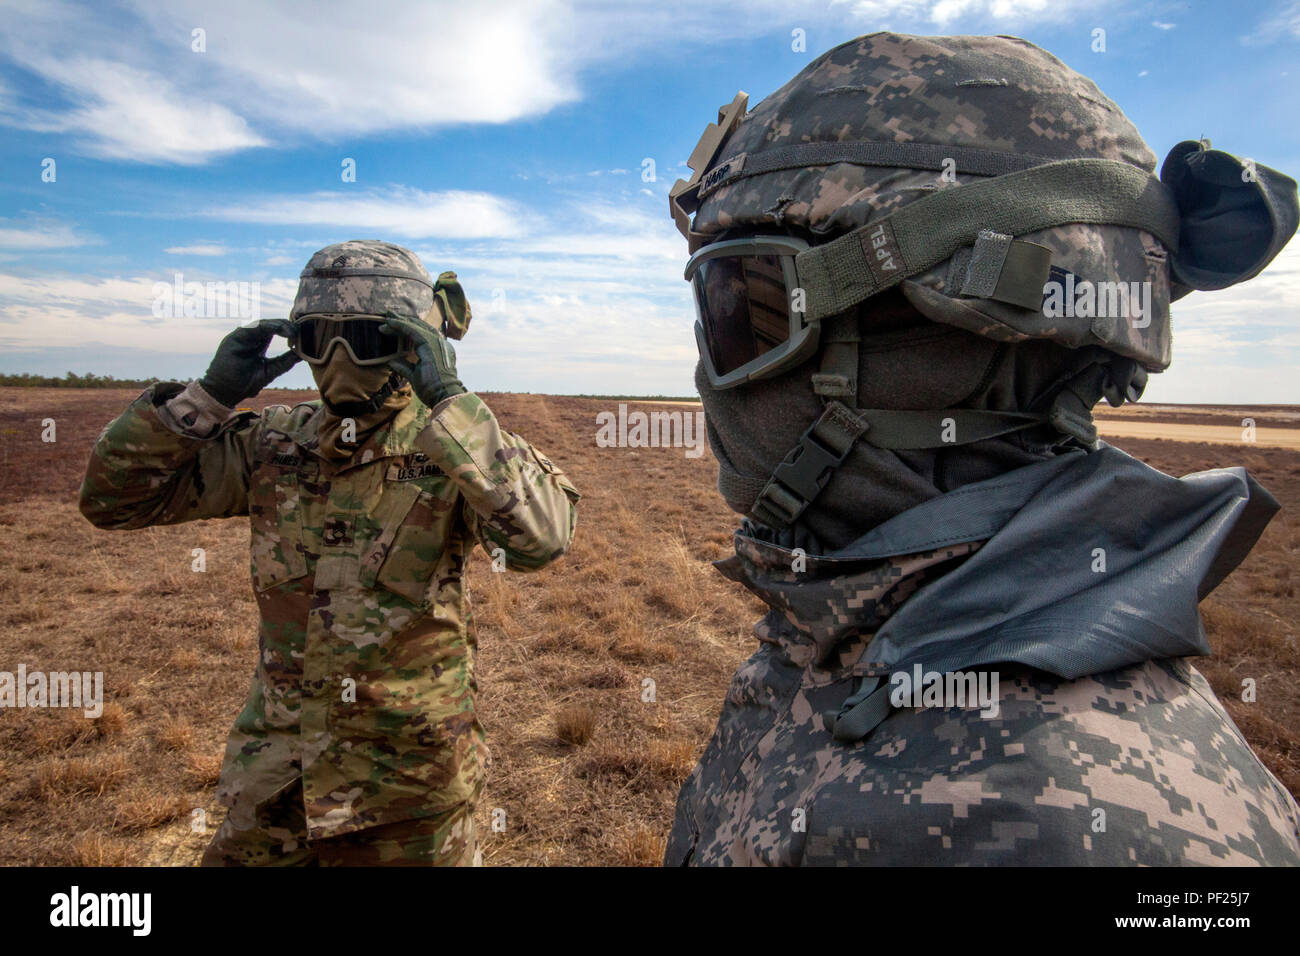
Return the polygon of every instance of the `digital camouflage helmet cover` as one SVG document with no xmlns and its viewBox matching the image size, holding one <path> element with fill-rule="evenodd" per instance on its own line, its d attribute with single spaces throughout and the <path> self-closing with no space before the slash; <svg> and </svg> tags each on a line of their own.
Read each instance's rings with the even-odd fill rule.
<svg viewBox="0 0 1300 956">
<path fill-rule="evenodd" d="M 299 289 L 292 308 L 291 319 L 296 321 L 307 315 L 321 314 L 381 316 L 389 311 L 399 316 L 421 319 L 441 330 L 449 339 L 463 339 L 472 318 L 469 304 L 454 272 L 443 272 L 434 281 L 415 253 L 394 244 L 378 240 L 352 240 L 327 246 L 314 254 L 301 272 Z"/>
<path fill-rule="evenodd" d="M 1103 394 L 1114 404 L 1139 398 L 1148 373 L 1171 363 L 1169 304 L 1192 289 L 1218 289 L 1257 275 L 1293 235 L 1299 217 L 1294 179 L 1191 140 L 1174 147 L 1156 178 L 1156 157 L 1121 110 L 1090 81 L 1035 45 L 1013 37 L 925 37 L 878 33 L 847 42 L 822 55 L 748 113 L 744 92 L 721 110 L 689 157 L 693 175 L 670 190 L 670 213 L 690 245 L 702 364 L 712 389 L 727 389 L 787 370 L 793 358 L 821 355 L 812 386 L 825 409 L 770 480 L 752 513 L 773 527 L 787 526 L 808 506 L 858 439 L 889 450 L 940 447 L 940 421 L 955 421 L 961 445 L 1047 424 L 1087 444 L 1097 441 L 1089 409 Z M 1051 407 L 1036 412 L 857 408 L 859 336 L 871 335 L 871 316 L 858 323 L 854 309 L 891 289 L 928 320 L 1001 342 L 1049 341 L 1067 349 L 1101 348 L 1112 359 L 1060 394 Z M 754 340 L 727 354 L 728 318 L 737 302 Z M 762 257 L 746 249 L 753 242 L 766 243 Z"/>
<path fill-rule="evenodd" d="M 1156 179 L 1154 155 L 1125 115 L 1092 81 L 1033 44 L 1011 37 L 917 37 L 881 33 L 854 40 L 825 53 L 746 115 L 744 93 L 724 108 L 691 157 L 692 181 L 678 181 L 670 198 L 671 213 L 694 250 L 730 229 L 759 232 L 766 228 L 806 236 L 816 244 L 798 264 L 812 318 L 826 316 L 897 281 L 913 305 L 932 318 L 1000 339 L 1047 338 L 1071 347 L 1100 343 L 1157 371 L 1170 363 L 1168 302 L 1195 288 L 1222 288 L 1259 273 L 1297 228 L 1296 183 L 1284 175 L 1189 140 L 1174 148 Z M 1040 299 L 1054 268 L 1094 282 L 1151 283 L 1151 313 L 1124 315 L 1047 321 L 1039 307 L 1024 307 L 1011 299 Z M 862 254 L 861 244 L 881 222 L 891 228 L 896 274 L 872 276 L 876 248 Z M 847 233 L 854 237 L 831 252 L 820 247 Z M 980 238 L 981 230 L 1014 237 L 1008 248 L 1004 239 Z M 998 280 L 1009 269 L 1022 273 L 1000 289 Z"/>
</svg>

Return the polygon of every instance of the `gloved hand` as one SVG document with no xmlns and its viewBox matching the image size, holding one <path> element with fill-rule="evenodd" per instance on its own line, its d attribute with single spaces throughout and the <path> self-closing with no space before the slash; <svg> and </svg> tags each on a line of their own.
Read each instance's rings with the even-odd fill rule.
<svg viewBox="0 0 1300 956">
<path fill-rule="evenodd" d="M 261 320 L 255 327 L 240 327 L 231 332 L 222 340 L 206 373 L 199 380 L 199 384 L 211 397 L 225 406 L 232 407 L 242 400 L 256 395 L 261 389 L 295 365 L 301 358 L 291 350 L 273 358 L 267 358 L 265 352 L 276 334 L 288 337 L 293 325 L 289 320 L 269 319 Z"/>
<path fill-rule="evenodd" d="M 385 324 L 399 333 L 409 336 L 416 345 L 417 364 L 413 367 L 400 358 L 389 359 L 387 365 L 410 382 L 415 393 L 425 405 L 431 408 L 450 397 L 467 392 L 457 375 L 454 350 L 440 331 L 419 320 L 390 314 L 385 315 Z"/>
</svg>

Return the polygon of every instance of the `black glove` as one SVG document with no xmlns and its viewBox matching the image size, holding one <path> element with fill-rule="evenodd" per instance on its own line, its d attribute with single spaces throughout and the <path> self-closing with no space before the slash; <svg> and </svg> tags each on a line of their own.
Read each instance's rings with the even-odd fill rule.
<svg viewBox="0 0 1300 956">
<path fill-rule="evenodd" d="M 466 389 L 457 376 L 454 351 L 441 332 L 419 320 L 389 314 L 384 317 L 387 326 L 411 338 L 416 347 L 417 364 L 413 367 L 400 358 L 391 358 L 386 365 L 410 382 L 415 393 L 425 405 L 431 408 L 450 397 L 466 393 Z"/>
<path fill-rule="evenodd" d="M 275 335 L 289 336 L 293 325 L 288 319 L 261 320 L 256 327 L 240 327 L 230 333 L 222 340 L 206 373 L 198 382 L 205 391 L 224 406 L 232 407 L 242 400 L 256 395 L 261 389 L 295 365 L 301 358 L 291 350 L 273 358 L 267 358 L 265 353 Z"/>
</svg>

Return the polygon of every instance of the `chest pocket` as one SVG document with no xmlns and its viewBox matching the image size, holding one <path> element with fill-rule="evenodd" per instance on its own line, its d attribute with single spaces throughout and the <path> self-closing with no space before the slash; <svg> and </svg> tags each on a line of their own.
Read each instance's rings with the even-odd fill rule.
<svg viewBox="0 0 1300 956">
<path fill-rule="evenodd" d="M 451 533 L 456 501 L 455 495 L 439 495 L 423 487 L 428 481 L 386 481 L 382 497 L 374 517 L 380 528 L 379 534 L 362 557 L 360 571 L 361 584 L 368 587 L 379 586 L 395 593 L 423 610 L 431 606 L 433 599 L 432 580 L 443 556 Z M 444 477 L 437 485 L 450 483 Z"/>
<path fill-rule="evenodd" d="M 305 575 L 308 571 L 303 545 L 301 493 L 297 475 L 291 470 L 265 466 L 254 474 L 249 488 L 249 510 L 251 525 L 251 573 L 256 590 L 263 591 Z"/>
</svg>

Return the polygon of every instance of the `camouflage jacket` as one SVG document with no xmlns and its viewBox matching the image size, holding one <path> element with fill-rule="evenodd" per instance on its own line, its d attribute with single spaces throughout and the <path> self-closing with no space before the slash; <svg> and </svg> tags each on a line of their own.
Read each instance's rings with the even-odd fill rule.
<svg viewBox="0 0 1300 956">
<path fill-rule="evenodd" d="M 154 384 L 99 436 L 81 491 L 81 511 L 100 528 L 126 529 L 245 514 L 251 519 L 251 575 L 261 618 L 258 664 L 247 699 L 230 735 L 218 793 L 236 826 L 252 826 L 254 810 L 302 777 L 310 837 L 316 838 L 438 812 L 477 795 L 487 754 L 474 706 L 473 648 L 463 576 L 475 540 L 508 569 L 537 570 L 565 552 L 575 531 L 577 491 L 558 469 L 524 440 L 501 429 L 488 407 L 471 392 L 429 410 L 416 399 L 363 441 L 351 458 L 337 463 L 314 453 L 320 402 L 234 414 L 209 438 L 195 438 L 181 385 Z"/>
<path fill-rule="evenodd" d="M 762 597 L 772 609 L 754 629 L 761 646 L 732 678 L 714 736 L 680 794 L 665 859 L 668 865 L 1049 865 L 1300 864 L 1300 808 L 1258 759 L 1205 680 L 1182 656 L 1208 652 L 1196 605 L 1244 556 L 1277 504 L 1238 468 L 1173 479 L 1105 445 L 1100 451 L 1033 465 L 928 501 L 830 555 L 804 555 L 782 546 L 767 529 L 746 523 L 721 570 Z M 980 709 L 959 699 L 888 699 L 898 675 L 921 669 L 941 675 L 985 676 L 997 705 Z M 874 700 L 888 701 L 851 732 L 839 731 Z M 864 694 L 886 678 L 885 698 Z"/>
</svg>

